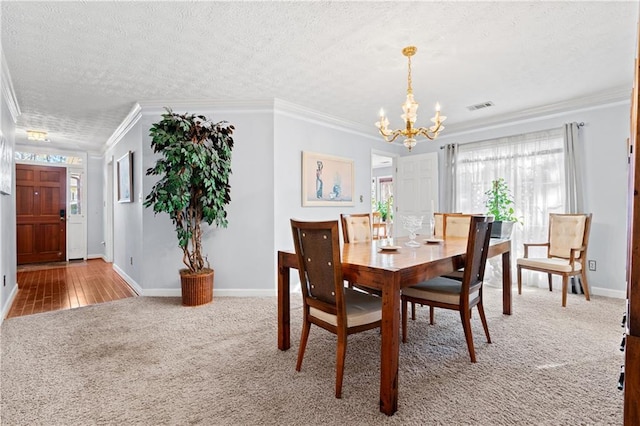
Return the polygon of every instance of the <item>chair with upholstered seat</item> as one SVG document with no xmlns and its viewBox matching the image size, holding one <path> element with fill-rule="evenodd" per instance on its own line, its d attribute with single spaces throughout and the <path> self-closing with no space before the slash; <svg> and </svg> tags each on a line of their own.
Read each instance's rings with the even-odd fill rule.
<svg viewBox="0 0 640 426">
<path fill-rule="evenodd" d="M 407 335 L 407 306 L 409 302 L 427 305 L 432 309 L 436 307 L 459 311 L 471 361 L 476 362 L 475 352 L 471 327 L 471 308 L 477 307 L 488 343 L 491 343 L 488 327 L 483 307 L 483 280 L 493 219 L 491 216 L 472 216 L 467 234 L 468 236 L 463 279 L 459 280 L 443 277 L 438 277 L 402 290 L 402 340 L 406 343 Z"/>
<path fill-rule="evenodd" d="M 547 273 L 548 277 L 549 290 L 552 291 L 552 278 L 553 274 L 562 276 L 562 306 L 566 308 L 566 303 L 569 277 L 580 277 L 586 300 L 590 301 L 590 297 L 585 266 L 592 214 L 549 214 L 549 228 L 548 241 L 544 243 L 530 243 L 524 244 L 524 257 L 517 259 L 517 269 L 518 293 L 521 294 L 522 288 L 522 269 Z M 529 247 L 546 247 L 547 257 L 529 258 Z"/>
<path fill-rule="evenodd" d="M 300 371 L 307 343 L 311 325 L 314 324 L 337 335 L 336 370 L 335 396 L 340 399 L 341 395 L 348 335 L 380 327 L 382 315 L 381 298 L 372 295 L 344 287 L 340 251 L 338 221 L 312 222 L 302 222 L 291 219 L 291 225 L 303 297 L 303 325 L 296 367 L 296 371 Z"/>
<path fill-rule="evenodd" d="M 443 237 L 444 239 L 444 221 L 445 213 L 439 213 L 437 212 L 433 214 L 434 218 L 434 222 L 433 237 L 442 239 Z"/>
<path fill-rule="evenodd" d="M 456 213 L 434 213 L 434 237 L 439 238 L 455 237 L 459 238 L 463 238 L 467 236 L 468 230 L 472 214 Z"/>
<path fill-rule="evenodd" d="M 373 239 L 371 215 L 368 213 L 359 213 L 355 214 L 340 214 L 342 228 L 343 242 L 348 243 L 369 242 Z"/>
<path fill-rule="evenodd" d="M 385 238 L 387 237 L 387 230 L 386 223 L 382 221 L 382 214 L 379 212 L 372 212 L 372 238 L 375 240 Z"/>
<path fill-rule="evenodd" d="M 466 238 L 468 234 L 470 224 L 472 215 L 471 214 L 455 213 L 446 213 L 444 216 L 444 225 L 443 230 L 444 238 Z"/>
<path fill-rule="evenodd" d="M 355 243 L 370 242 L 373 238 L 371 222 L 371 215 L 368 213 L 359 213 L 355 214 L 340 214 L 342 229 L 342 234 L 344 243 Z M 381 292 L 380 290 L 349 282 L 348 285 L 351 288 L 355 287 L 372 294 L 380 296 Z"/>
<path fill-rule="evenodd" d="M 442 239 L 451 238 L 460 238 L 467 237 L 472 215 L 460 213 L 434 213 L 434 237 Z M 444 274 L 444 277 L 455 279 L 462 280 L 463 276 L 463 269 Z M 430 306 L 429 310 L 430 324 L 434 324 L 434 308 Z M 415 303 L 412 303 L 411 308 L 411 317 L 413 321 L 416 317 L 416 308 Z"/>
</svg>

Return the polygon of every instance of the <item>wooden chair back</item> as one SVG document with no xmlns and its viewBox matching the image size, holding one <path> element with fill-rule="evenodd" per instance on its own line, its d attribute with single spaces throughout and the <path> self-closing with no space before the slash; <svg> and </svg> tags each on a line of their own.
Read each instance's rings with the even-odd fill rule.
<svg viewBox="0 0 640 426">
<path fill-rule="evenodd" d="M 468 238 L 465 263 L 462 285 L 462 292 L 466 294 L 461 295 L 461 301 L 468 301 L 468 296 L 476 287 L 481 286 L 483 281 L 493 220 L 493 216 L 469 216 L 470 224 L 467 231 Z"/>
<path fill-rule="evenodd" d="M 369 242 L 373 239 L 372 233 L 371 216 L 369 213 L 361 213 L 359 214 L 342 214 L 340 215 L 342 227 L 343 241 L 346 243 Z"/>
<path fill-rule="evenodd" d="M 340 253 L 338 221 L 310 222 L 304 222 L 291 219 L 291 225 L 295 249 L 298 260 L 298 268 L 302 291 L 304 304 L 343 318 L 346 314 L 343 298 L 344 291 Z"/>
<path fill-rule="evenodd" d="M 433 236 L 437 238 L 444 238 L 444 221 L 445 213 L 434 213 L 434 228 L 433 232 L 434 234 Z"/>
<path fill-rule="evenodd" d="M 382 216 L 380 212 L 372 212 L 372 239 L 376 240 L 378 239 L 387 238 L 386 224 L 382 220 Z"/>
</svg>

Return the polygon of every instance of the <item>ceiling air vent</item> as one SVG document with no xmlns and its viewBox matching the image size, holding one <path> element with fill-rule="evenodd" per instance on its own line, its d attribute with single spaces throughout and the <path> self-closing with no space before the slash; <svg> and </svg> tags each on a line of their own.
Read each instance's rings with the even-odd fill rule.
<svg viewBox="0 0 640 426">
<path fill-rule="evenodd" d="M 492 103 L 494 102 L 488 101 L 486 102 L 485 102 L 470 106 L 466 107 L 469 109 L 467 110 L 473 111 L 487 108 L 495 105 Z"/>
</svg>

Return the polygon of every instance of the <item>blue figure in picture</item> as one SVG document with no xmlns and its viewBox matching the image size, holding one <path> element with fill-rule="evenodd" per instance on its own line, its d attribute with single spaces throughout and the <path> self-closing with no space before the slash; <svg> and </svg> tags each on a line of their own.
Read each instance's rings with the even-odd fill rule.
<svg viewBox="0 0 640 426">
<path fill-rule="evenodd" d="M 323 190 L 322 171 L 323 167 L 323 162 L 321 161 L 317 161 L 316 180 L 316 196 L 319 200 L 320 199 L 322 198 Z"/>
<path fill-rule="evenodd" d="M 340 174 L 336 173 L 334 177 L 334 183 L 332 188 L 332 192 L 329 195 L 330 199 L 334 200 L 338 200 L 340 198 L 341 192 L 341 178 Z"/>
<path fill-rule="evenodd" d="M 341 188 L 339 184 L 334 184 L 332 189 L 332 193 L 330 194 L 330 198 L 334 199 L 338 199 L 340 195 L 341 191 Z"/>
</svg>

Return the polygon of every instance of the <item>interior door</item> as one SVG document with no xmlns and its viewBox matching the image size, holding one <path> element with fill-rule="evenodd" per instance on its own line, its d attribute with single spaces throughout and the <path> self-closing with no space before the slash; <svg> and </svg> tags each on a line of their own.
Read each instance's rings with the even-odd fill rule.
<svg viewBox="0 0 640 426">
<path fill-rule="evenodd" d="M 17 264 L 35 263 L 66 260 L 66 169 L 62 167 L 41 166 L 16 164 L 16 211 L 17 233 Z"/>
<path fill-rule="evenodd" d="M 85 202 L 86 195 L 85 175 L 84 171 L 80 169 L 70 169 L 68 171 L 68 197 L 67 228 L 67 237 L 68 259 L 86 259 L 87 255 L 87 250 Z"/>
<path fill-rule="evenodd" d="M 398 163 L 395 205 L 396 212 L 394 221 L 396 236 L 404 236 L 408 234 L 403 225 L 403 217 L 409 215 L 423 216 L 423 228 L 416 233 L 423 235 L 429 235 L 430 218 L 437 209 L 438 201 L 438 158 L 437 153 L 430 153 L 400 157 Z"/>
</svg>

